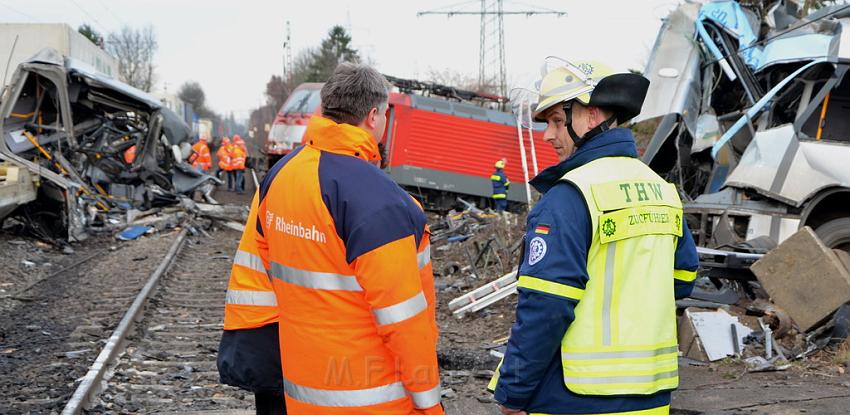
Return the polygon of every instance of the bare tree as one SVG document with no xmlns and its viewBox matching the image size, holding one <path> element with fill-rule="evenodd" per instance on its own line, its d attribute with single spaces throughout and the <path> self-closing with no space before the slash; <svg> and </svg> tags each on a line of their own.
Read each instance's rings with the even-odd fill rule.
<svg viewBox="0 0 850 415">
<path fill-rule="evenodd" d="M 151 25 L 139 29 L 125 26 L 118 32 L 109 33 L 106 43 L 106 50 L 119 60 L 119 77 L 124 82 L 139 89 L 150 92 L 155 83 L 155 79 L 153 59 L 158 47 L 156 34 Z"/>
<path fill-rule="evenodd" d="M 273 75 L 267 83 L 265 92 L 267 104 L 277 109 L 281 107 L 291 91 L 289 90 L 288 86 L 281 76 Z"/>
</svg>

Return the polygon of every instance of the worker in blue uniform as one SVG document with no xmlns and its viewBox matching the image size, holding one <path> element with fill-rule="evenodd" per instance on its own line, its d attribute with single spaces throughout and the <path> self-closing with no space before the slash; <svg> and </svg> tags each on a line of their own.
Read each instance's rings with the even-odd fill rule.
<svg viewBox="0 0 850 415">
<path fill-rule="evenodd" d="M 629 129 L 616 128 L 639 113 L 650 81 L 637 74 L 616 74 L 602 64 L 591 62 L 572 63 L 563 61 L 540 80 L 539 101 L 534 113 L 536 120 L 548 124 L 543 137 L 557 152 L 561 162 L 544 170 L 530 182 L 543 196 L 529 214 L 518 277 L 518 300 L 516 316 L 503 361 L 489 385 L 504 414 L 608 414 L 651 415 L 668 414 L 672 391 L 678 386 L 678 364 L 675 299 L 686 297 L 691 292 L 699 263 L 694 243 L 683 216 L 677 189 L 637 159 L 636 145 Z"/>
<path fill-rule="evenodd" d="M 504 171 L 504 168 L 506 164 L 506 160 L 504 158 L 495 162 L 495 172 L 490 176 L 493 188 L 492 197 L 494 201 L 495 210 L 498 212 L 503 212 L 507 210 L 507 194 L 510 184 L 511 184 Z"/>
</svg>

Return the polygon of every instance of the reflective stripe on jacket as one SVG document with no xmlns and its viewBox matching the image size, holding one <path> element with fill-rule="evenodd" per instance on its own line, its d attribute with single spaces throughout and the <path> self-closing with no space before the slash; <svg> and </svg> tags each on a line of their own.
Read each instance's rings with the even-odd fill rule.
<svg viewBox="0 0 850 415">
<path fill-rule="evenodd" d="M 645 395 L 585 395 L 574 392 L 565 385 L 561 348 L 566 333 L 572 329 L 579 305 L 588 299 L 589 283 L 588 260 L 594 233 L 598 235 L 599 229 L 593 229 L 585 198 L 573 183 L 560 180 L 566 173 L 604 157 L 625 157 L 637 159 L 637 150 L 629 129 L 614 128 L 590 140 L 568 159 L 546 169 L 530 182 L 543 196 L 528 215 L 523 257 L 520 262 L 517 310 L 504 358 L 494 383 L 496 400 L 507 407 L 523 409 L 529 413 L 546 413 L 557 414 L 572 413 L 595 414 L 628 413 L 667 408 L 670 403 L 671 392 L 665 390 Z M 669 249 L 675 249 L 675 259 L 671 273 L 676 298 L 686 297 L 690 292 L 698 262 L 694 242 L 683 220 L 681 237 Z M 632 328 L 643 329 L 643 324 L 633 324 Z M 620 324 L 619 330 L 628 327 Z M 643 308 L 637 314 L 643 314 Z"/>
<path fill-rule="evenodd" d="M 216 153 L 218 160 L 218 165 L 221 170 L 227 171 L 232 170 L 230 156 L 230 146 L 233 144 L 222 144 L 218 149 Z"/>
<path fill-rule="evenodd" d="M 492 184 L 493 189 L 492 196 L 493 199 L 503 199 L 507 198 L 507 194 L 508 188 L 510 184 L 505 173 L 504 173 L 503 169 L 497 168 L 495 172 L 490 177 Z"/>
<path fill-rule="evenodd" d="M 210 150 L 205 141 L 199 141 L 191 146 L 194 152 L 194 160 L 192 160 L 193 167 L 198 168 L 204 170 L 208 170 L 212 167 L 212 162 Z"/>
<path fill-rule="evenodd" d="M 257 226 L 256 222 L 259 196 L 257 192 L 252 201 L 247 222 L 237 251 L 234 256 L 225 302 L 224 330 L 235 330 L 261 327 L 277 321 L 278 314 L 277 301 L 270 281 L 257 247 Z"/>
<path fill-rule="evenodd" d="M 414 200 L 371 163 L 380 160 L 376 143 L 366 130 L 313 116 L 305 133 L 306 144 L 280 160 L 264 178 L 260 192 L 258 238 L 259 254 L 269 271 L 280 306 L 280 341 L 287 409 L 289 414 L 408 414 L 416 410 L 431 414 L 442 414 L 436 347 L 435 295 L 424 214 Z"/>
<path fill-rule="evenodd" d="M 229 148 L 228 154 L 230 159 L 230 166 L 231 170 L 245 170 L 246 155 L 245 151 L 240 146 L 232 144 Z"/>
<path fill-rule="evenodd" d="M 641 161 L 627 157 L 603 157 L 595 160 L 565 174 L 562 179 L 571 182 L 581 191 L 590 212 L 592 239 L 587 259 L 589 281 L 584 289 L 554 284 L 531 277 L 520 277 L 519 285 L 576 300 L 575 319 L 563 340 L 561 350 L 565 384 L 573 392 L 589 395 L 645 395 L 664 390 L 672 390 L 678 386 L 678 353 L 676 331 L 676 308 L 674 294 L 674 254 L 677 241 L 682 235 L 682 205 L 675 186 L 666 182 Z"/>
<path fill-rule="evenodd" d="M 257 248 L 257 233 L 256 218 L 259 196 L 254 194 L 245 228 L 233 260 L 228 288 L 225 297 L 224 328 L 217 356 L 217 365 L 221 382 L 230 385 L 251 391 L 279 395 L 283 400 L 283 390 L 279 346 L 279 336 L 277 300 Z"/>
</svg>

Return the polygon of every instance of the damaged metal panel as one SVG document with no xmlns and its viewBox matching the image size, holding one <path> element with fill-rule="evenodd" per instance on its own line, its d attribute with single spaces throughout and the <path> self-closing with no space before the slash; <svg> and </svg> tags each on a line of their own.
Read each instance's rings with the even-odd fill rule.
<svg viewBox="0 0 850 415">
<path fill-rule="evenodd" d="M 186 161 L 191 151 L 191 130 L 181 119 L 149 94 L 102 75 L 86 65 L 47 49 L 18 66 L 0 105 L 0 157 L 18 163 L 42 179 L 34 209 L 46 210 L 43 214 L 34 216 L 22 210 L 27 220 L 42 217 L 59 217 L 61 221 L 37 226 L 42 229 L 64 229 L 67 240 L 85 239 L 85 229 L 97 222 L 105 223 L 107 214 L 135 207 L 139 209 L 177 203 L 181 195 L 190 195 L 197 189 L 208 196 L 211 185 L 220 181 L 193 168 Z M 113 187 L 119 194 L 109 194 Z"/>
<path fill-rule="evenodd" d="M 737 167 L 732 171 L 727 179 L 726 185 L 751 189 L 799 208 L 807 200 L 821 190 L 835 186 L 850 187 L 850 170 L 846 167 L 850 156 L 850 145 L 832 142 L 799 141 L 792 125 L 788 124 L 774 129 L 758 132 L 742 157 Z"/>
<path fill-rule="evenodd" d="M 695 235 L 702 246 L 732 246 L 761 238 L 779 244 L 801 226 L 824 226 L 836 241 L 850 234 L 850 228 L 837 222 L 850 217 L 845 200 L 850 191 L 850 79 L 844 80 L 850 65 L 850 10 L 844 5 L 823 8 L 804 18 L 797 18 L 797 3 L 781 0 L 762 2 L 721 1 L 683 4 L 670 14 L 659 34 L 646 72 L 657 88 L 649 88 L 646 110 L 636 121 L 653 120 L 654 135 L 642 158 L 654 169 L 680 187 Z M 689 56 L 695 56 L 694 71 L 689 80 L 658 77 L 661 68 L 685 65 Z M 693 14 L 688 27 L 680 29 L 693 43 L 689 45 L 671 35 L 671 26 Z M 690 90 L 685 106 L 671 94 L 687 84 Z"/>
<path fill-rule="evenodd" d="M 2 162 L 0 165 L 0 222 L 20 205 L 28 203 L 36 199 L 35 176 L 30 173 L 27 169 L 15 164 L 8 162 Z"/>
<path fill-rule="evenodd" d="M 633 121 L 638 122 L 664 116 L 668 114 L 679 114 L 692 132 L 695 128 L 700 104 L 700 77 L 699 70 L 700 56 L 694 40 L 694 22 L 700 5 L 686 3 L 673 12 L 663 23 L 644 74 L 651 81 L 647 96 L 652 98 L 645 101 L 642 111 Z"/>
<path fill-rule="evenodd" d="M 752 12 L 743 8 L 736 1 L 717 1 L 704 4 L 700 7 L 697 23 L 701 25 L 705 21 L 711 21 L 736 38 L 738 43 L 739 54 L 747 65 L 753 68 L 758 68 L 762 52 L 759 48 L 752 47 L 757 40 L 758 18 L 754 16 Z"/>
<path fill-rule="evenodd" d="M 850 19 L 846 18 L 840 20 L 840 24 L 841 28 L 840 33 L 840 38 L 837 55 L 839 59 L 844 60 L 850 59 Z"/>
<path fill-rule="evenodd" d="M 761 60 L 757 71 L 761 71 L 773 65 L 788 63 L 793 63 L 814 60 L 825 60 L 834 57 L 838 54 L 838 38 L 832 34 L 806 34 L 802 35 L 780 38 L 772 41 L 765 46 L 763 52 Z"/>
</svg>

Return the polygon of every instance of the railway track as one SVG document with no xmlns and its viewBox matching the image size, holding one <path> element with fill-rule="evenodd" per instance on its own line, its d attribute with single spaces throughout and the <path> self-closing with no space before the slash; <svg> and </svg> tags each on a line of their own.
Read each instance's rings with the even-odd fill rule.
<svg viewBox="0 0 850 415">
<path fill-rule="evenodd" d="M 74 390 L 74 380 L 83 376 L 103 345 L 102 341 L 113 329 L 171 243 L 166 234 L 127 244 L 117 244 L 109 239 L 92 241 L 90 252 L 95 252 L 95 258 L 87 261 L 72 261 L 46 278 L 36 282 L 2 300 L 4 304 L 0 326 L 0 414 L 47 413 L 61 410 Z"/>
<path fill-rule="evenodd" d="M 212 238 L 177 240 L 115 331 L 64 409 L 63 414 L 90 413 L 155 413 L 201 410 L 247 409 L 253 406 L 251 394 L 220 384 L 215 362 L 222 326 L 223 302 L 229 275 L 230 260 L 239 238 L 237 231 L 221 230 Z"/>
<path fill-rule="evenodd" d="M 111 412 L 117 410 L 124 412 L 158 412 L 200 410 L 242 409 L 252 407 L 253 403 L 248 393 L 220 384 L 215 362 L 222 327 L 223 303 L 229 275 L 230 261 L 238 241 L 238 233 L 231 231 L 220 231 L 215 238 L 205 238 L 193 243 L 188 243 L 178 255 L 172 268 L 162 278 L 159 290 L 151 298 L 137 329 L 127 339 L 128 345 L 125 353 L 117 360 L 113 375 L 92 412 Z"/>
<path fill-rule="evenodd" d="M 110 249 L 111 240 L 99 242 L 102 255 L 35 284 L 12 299 L 0 299 L 11 305 L 0 321 L 0 414 L 152 413 L 244 409 L 253 408 L 253 394 L 219 384 L 215 360 L 222 328 L 223 305 L 232 257 L 240 236 L 239 232 L 224 229 L 207 236 L 188 237 L 185 230 L 147 238 Z"/>
</svg>

